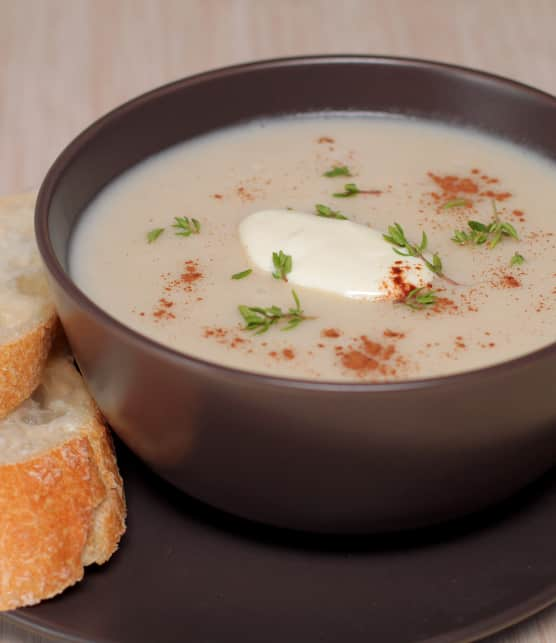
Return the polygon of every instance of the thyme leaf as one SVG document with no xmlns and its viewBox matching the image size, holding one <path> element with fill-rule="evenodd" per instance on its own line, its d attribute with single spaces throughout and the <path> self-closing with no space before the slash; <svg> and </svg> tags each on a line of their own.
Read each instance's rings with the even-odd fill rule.
<svg viewBox="0 0 556 643">
<path fill-rule="evenodd" d="M 187 237 L 193 234 L 199 234 L 201 229 L 201 225 L 199 221 L 194 218 L 182 217 L 175 217 L 175 222 L 172 227 L 176 228 L 178 230 L 174 233 L 178 236 L 182 236 Z"/>
<path fill-rule="evenodd" d="M 436 291 L 423 287 L 417 288 L 410 291 L 404 299 L 397 302 L 403 304 L 414 310 L 422 310 L 436 304 L 438 300 L 438 296 Z"/>
<path fill-rule="evenodd" d="M 273 265 L 275 269 L 272 274 L 275 279 L 281 279 L 286 282 L 288 281 L 287 276 L 291 271 L 293 266 L 293 261 L 291 255 L 287 255 L 281 250 L 278 252 L 273 252 L 272 257 Z"/>
<path fill-rule="evenodd" d="M 449 209 L 457 207 L 467 207 L 469 203 L 466 199 L 461 198 L 458 198 L 447 201 L 442 206 L 443 209 Z"/>
<path fill-rule="evenodd" d="M 341 198 L 345 198 L 357 195 L 358 194 L 365 194 L 378 195 L 382 194 L 382 190 L 368 189 L 361 189 L 354 183 L 348 183 L 344 185 L 344 191 L 342 192 L 333 193 L 332 197 Z"/>
<path fill-rule="evenodd" d="M 525 258 L 520 254 L 517 252 L 515 252 L 510 261 L 510 266 L 516 266 L 521 265 L 525 262 Z"/>
<path fill-rule="evenodd" d="M 246 270 L 236 273 L 231 276 L 231 279 L 235 280 L 239 280 L 244 278 L 248 276 L 252 273 L 252 269 L 246 269 Z"/>
<path fill-rule="evenodd" d="M 321 204 L 316 204 L 315 207 L 317 215 L 322 217 L 343 220 L 348 220 L 348 217 L 344 216 L 340 211 L 336 211 L 325 205 Z"/>
<path fill-rule="evenodd" d="M 152 243 L 158 239 L 163 232 L 164 232 L 165 228 L 154 228 L 147 233 L 147 241 L 149 244 Z"/>
<path fill-rule="evenodd" d="M 323 176 L 330 178 L 341 176 L 346 176 L 351 177 L 352 175 L 349 168 L 346 166 L 335 166 L 328 171 L 323 174 Z"/>
<path fill-rule="evenodd" d="M 355 183 L 348 183 L 344 185 L 344 191 L 342 192 L 334 193 L 333 196 L 339 198 L 344 198 L 354 196 L 361 192 Z"/>
</svg>

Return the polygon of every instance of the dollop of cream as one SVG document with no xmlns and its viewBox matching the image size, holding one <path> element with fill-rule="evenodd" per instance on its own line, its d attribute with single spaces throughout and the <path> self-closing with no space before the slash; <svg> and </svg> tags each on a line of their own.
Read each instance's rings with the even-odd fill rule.
<svg viewBox="0 0 556 643">
<path fill-rule="evenodd" d="M 298 211 L 276 209 L 255 212 L 243 219 L 239 227 L 240 239 L 252 265 L 271 274 L 274 270 L 271 253 L 282 251 L 293 258 L 292 270 L 287 276 L 288 281 L 293 284 L 357 299 L 374 300 L 389 299 L 398 300 L 404 298 L 411 289 L 430 286 L 433 274 L 421 259 L 414 257 L 402 257 L 394 252 L 391 245 L 383 239 L 382 232 L 348 220 L 331 219 Z"/>
</svg>

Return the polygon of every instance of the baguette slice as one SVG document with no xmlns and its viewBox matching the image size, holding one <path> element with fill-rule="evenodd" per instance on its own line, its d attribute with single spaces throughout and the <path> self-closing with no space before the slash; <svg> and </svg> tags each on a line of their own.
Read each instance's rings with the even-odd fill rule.
<svg viewBox="0 0 556 643">
<path fill-rule="evenodd" d="M 0 420 L 30 395 L 38 385 L 56 329 L 56 316 L 35 242 L 33 219 L 35 196 L 28 194 L 0 198 Z"/>
<path fill-rule="evenodd" d="M 86 565 L 105 562 L 114 552 L 125 529 L 125 499 L 110 436 L 95 404 L 88 394 L 81 378 L 68 355 L 57 354 L 49 359 L 41 383 L 32 396 L 0 422 L 0 611 L 34 604 L 61 592 L 81 579 Z"/>
</svg>

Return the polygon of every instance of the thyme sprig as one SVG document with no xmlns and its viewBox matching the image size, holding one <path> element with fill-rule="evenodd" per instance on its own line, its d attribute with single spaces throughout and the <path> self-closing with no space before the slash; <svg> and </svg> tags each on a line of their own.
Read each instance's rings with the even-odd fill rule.
<svg viewBox="0 0 556 643">
<path fill-rule="evenodd" d="M 518 234 L 512 223 L 501 221 L 496 207 L 496 203 L 492 200 L 493 216 L 493 221 L 487 224 L 473 220 L 467 222 L 470 231 L 464 230 L 456 230 L 451 238 L 451 240 L 461 245 L 480 245 L 487 244 L 488 248 L 492 249 L 497 246 L 504 237 L 510 237 L 519 240 Z"/>
<path fill-rule="evenodd" d="M 242 305 L 237 307 L 246 324 L 242 330 L 255 331 L 254 335 L 258 335 L 267 332 L 271 326 L 276 324 L 281 321 L 288 322 L 280 330 L 287 331 L 294 329 L 303 321 L 315 318 L 313 317 L 305 316 L 301 306 L 299 298 L 296 292 L 292 288 L 292 295 L 295 303 L 295 307 L 290 307 L 285 313 L 280 307 L 273 305 L 269 307 L 253 307 Z"/>
<path fill-rule="evenodd" d="M 358 194 L 370 194 L 377 195 L 381 194 L 382 190 L 371 190 L 361 189 L 354 183 L 348 183 L 344 185 L 344 191 L 342 192 L 333 193 L 333 197 L 340 198 L 345 198 L 354 196 Z"/>
<path fill-rule="evenodd" d="M 325 205 L 321 204 L 316 204 L 315 207 L 317 216 L 328 218 L 343 220 L 348 220 L 348 218 L 339 211 L 332 210 L 331 208 Z"/>
<path fill-rule="evenodd" d="M 403 304 L 414 310 L 422 310 L 430 307 L 436 304 L 438 300 L 438 296 L 437 291 L 424 287 L 416 288 L 410 291 L 404 299 L 397 302 Z"/>
<path fill-rule="evenodd" d="M 395 223 L 388 227 L 388 234 L 383 234 L 384 240 L 393 245 L 393 251 L 402 256 L 410 256 L 420 258 L 425 264 L 429 270 L 452 285 L 460 285 L 444 274 L 442 261 L 438 253 L 434 253 L 431 261 L 423 255 L 428 245 L 428 239 L 426 234 L 423 230 L 420 245 L 411 244 L 407 239 L 401 224 Z"/>
<path fill-rule="evenodd" d="M 351 177 L 352 175 L 349 167 L 345 166 L 335 166 L 331 169 L 324 173 L 323 176 L 328 178 L 332 178 L 340 176 L 346 176 Z"/>
<path fill-rule="evenodd" d="M 272 274 L 275 279 L 280 279 L 286 282 L 288 281 L 287 276 L 291 271 L 293 266 L 293 261 L 291 255 L 287 255 L 281 250 L 278 252 L 273 252 L 272 257 L 273 265 L 275 270 Z"/>
<path fill-rule="evenodd" d="M 182 217 L 175 217 L 175 222 L 172 227 L 176 228 L 178 230 L 174 233 L 178 236 L 182 236 L 187 237 L 193 234 L 199 234 L 201 229 L 201 225 L 199 221 L 194 218 Z"/>
</svg>

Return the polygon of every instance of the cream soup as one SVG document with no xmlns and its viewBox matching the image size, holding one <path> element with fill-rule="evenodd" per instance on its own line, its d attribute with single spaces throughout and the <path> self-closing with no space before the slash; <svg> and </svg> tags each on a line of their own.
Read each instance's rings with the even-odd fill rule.
<svg viewBox="0 0 556 643">
<path fill-rule="evenodd" d="M 189 355 L 234 368 L 277 376 L 332 381 L 393 381 L 453 374 L 504 362 L 553 343 L 556 333 L 556 165 L 531 152 L 473 131 L 407 118 L 339 114 L 303 116 L 261 121 L 220 131 L 180 144 L 142 162 L 111 183 L 90 205 L 75 230 L 70 249 L 70 273 L 85 294 L 122 323 L 165 345 Z M 361 273 L 367 272 L 373 289 L 380 282 L 388 296 L 371 298 L 347 296 L 361 289 Z M 411 270 L 425 270 L 426 279 L 416 280 Z M 379 254 L 382 278 L 372 273 Z"/>
</svg>

